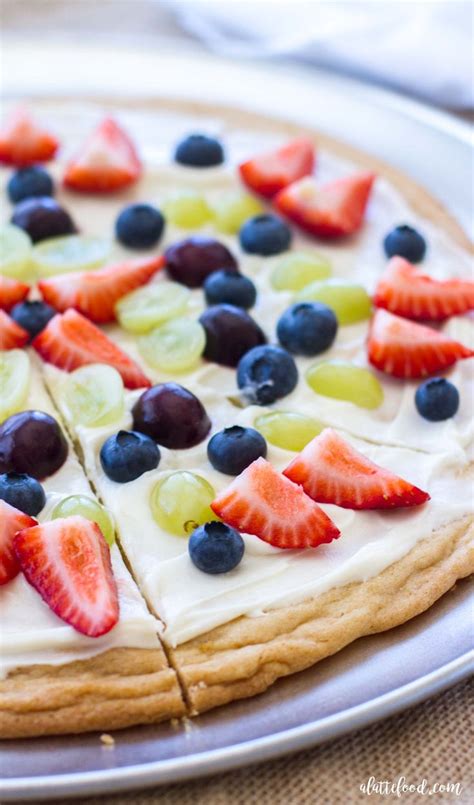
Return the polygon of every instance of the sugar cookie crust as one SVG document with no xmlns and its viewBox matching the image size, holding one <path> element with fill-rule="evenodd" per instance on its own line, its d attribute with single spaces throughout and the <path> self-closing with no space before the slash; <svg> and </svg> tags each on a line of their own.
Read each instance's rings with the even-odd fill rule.
<svg viewBox="0 0 474 805">
<path fill-rule="evenodd" d="M 19 668 L 13 671 L 0 684 L 0 738 L 14 738 L 119 729 L 137 724 L 149 724 L 185 715 L 185 707 L 175 672 L 169 665 L 160 646 L 154 649 L 115 648 L 89 659 L 60 665 L 36 665 Z"/>
<path fill-rule="evenodd" d="M 241 617 L 177 647 L 171 653 L 171 660 L 177 669 L 192 710 L 196 714 L 233 700 L 252 696 L 262 692 L 280 677 L 302 670 L 333 654 L 360 637 L 387 630 L 403 623 L 427 609 L 460 579 L 474 573 L 474 529 L 472 518 L 464 518 L 438 530 L 417 543 L 409 553 L 376 576 L 365 581 L 331 589 L 327 593 L 299 604 L 271 610 L 258 617 Z"/>
</svg>

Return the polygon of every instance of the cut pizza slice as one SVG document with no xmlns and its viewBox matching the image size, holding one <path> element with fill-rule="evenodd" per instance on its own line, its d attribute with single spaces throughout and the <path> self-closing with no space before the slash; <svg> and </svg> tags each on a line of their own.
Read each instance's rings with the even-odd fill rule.
<svg viewBox="0 0 474 805">
<path fill-rule="evenodd" d="M 7 571 L 0 587 L 1 663 L 4 677 L 0 684 L 0 736 L 8 738 L 116 728 L 182 715 L 184 708 L 175 672 L 169 666 L 158 637 L 162 627 L 149 612 L 115 544 L 113 517 L 96 499 L 42 382 L 34 353 L 12 351 L 7 356 L 20 355 L 24 382 L 21 396 L 10 397 L 10 416 L 0 424 L 0 432 L 16 433 L 15 448 L 0 450 L 0 470 L 2 474 L 2 497 L 6 497 L 1 545 L 0 567 Z M 81 579 L 84 555 L 90 556 L 89 568 L 96 567 L 94 578 Z M 36 516 L 25 515 L 11 504 L 29 506 Z M 101 566 L 108 567 L 108 581 L 102 576 Z M 7 525 L 11 526 L 12 538 L 7 542 Z M 13 539 L 17 539 L 15 555 L 11 551 Z M 82 544 L 81 555 L 72 546 Z M 20 374 L 8 375 L 18 382 Z M 38 481 L 28 474 L 34 472 Z"/>
<path fill-rule="evenodd" d="M 207 449 L 210 436 L 232 423 L 232 429 L 252 427 L 258 417 L 270 410 L 255 407 L 222 409 L 222 404 L 207 398 L 204 413 L 211 425 L 198 432 L 183 413 L 185 404 L 203 419 L 203 402 L 181 386 L 135 391 L 122 390 L 124 400 L 106 424 L 85 423 L 82 413 L 70 403 L 71 376 L 52 366 L 44 366 L 46 382 L 84 456 L 86 470 L 100 496 L 115 518 L 120 543 L 149 607 L 165 624 L 163 639 L 195 712 L 262 691 L 280 676 L 301 669 L 334 652 L 361 635 L 397 624 L 428 606 L 431 599 L 420 580 L 419 589 L 412 590 L 412 576 L 425 555 L 439 559 L 443 590 L 449 588 L 458 569 L 471 567 L 469 530 L 468 475 L 459 474 L 459 462 L 449 454 L 432 455 L 401 448 L 379 446 L 353 439 L 350 444 L 368 459 L 432 495 L 424 506 L 394 511 L 351 511 L 325 502 L 316 508 L 299 487 L 291 485 L 284 544 L 276 548 L 272 533 L 272 505 L 281 522 L 285 481 L 281 473 L 296 454 L 268 442 L 267 462 L 255 462 L 265 470 L 263 503 L 261 482 L 246 470 L 240 483 L 219 471 L 210 462 Z M 242 561 L 229 572 L 205 573 L 193 563 L 188 548 L 188 536 L 198 527 L 219 516 L 233 528 L 241 526 L 244 549 Z M 332 542 L 304 533 L 304 510 L 312 513 L 316 529 L 324 525 Z M 103 389 L 89 377 L 88 394 L 102 405 Z M 376 614 L 384 584 L 390 593 L 384 605 L 386 620 Z M 232 489 L 239 488 L 238 511 L 229 502 Z M 178 411 L 181 429 L 172 431 L 173 411 Z M 368 618 L 358 616 L 362 601 L 366 601 Z M 296 544 L 313 546 L 289 550 L 293 536 Z M 272 503 L 272 488 L 279 497 Z M 273 545 L 263 541 L 270 535 Z"/>
</svg>

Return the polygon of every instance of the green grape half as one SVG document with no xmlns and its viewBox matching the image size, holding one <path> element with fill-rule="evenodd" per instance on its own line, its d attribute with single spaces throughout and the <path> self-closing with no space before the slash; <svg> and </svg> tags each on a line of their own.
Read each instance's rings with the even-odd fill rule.
<svg viewBox="0 0 474 805">
<path fill-rule="evenodd" d="M 297 301 L 319 301 L 332 308 L 340 325 L 348 325 L 368 319 L 371 315 L 372 307 L 370 298 L 363 286 L 340 279 L 331 279 L 320 282 L 313 282 L 305 287 L 297 296 Z"/>
<path fill-rule="evenodd" d="M 210 504 L 215 497 L 215 491 L 210 483 L 199 475 L 186 471 L 176 471 L 156 483 L 151 492 L 150 503 L 152 514 L 158 525 L 168 532 L 180 536 L 189 536 L 196 527 L 209 521 L 218 519 L 211 509 Z"/>
<path fill-rule="evenodd" d="M 325 279 L 331 275 L 331 263 L 327 258 L 315 253 L 295 252 L 291 252 L 278 260 L 273 270 L 271 277 L 271 284 L 275 290 L 282 290 L 299 291 L 313 281 Z"/>
<path fill-rule="evenodd" d="M 186 318 L 176 318 L 164 323 L 138 339 L 138 348 L 145 361 L 152 367 L 172 374 L 188 371 L 197 365 L 204 350 L 206 339 L 204 328 L 198 321 Z"/>
<path fill-rule="evenodd" d="M 257 417 L 254 424 L 270 444 L 283 449 L 299 452 L 315 437 L 324 429 L 325 425 L 313 418 L 299 413 L 288 411 L 273 411 Z"/>
<path fill-rule="evenodd" d="M 108 258 L 110 254 L 111 244 L 108 240 L 96 237 L 91 237 L 80 235 L 68 235 L 44 240 L 34 246 L 32 250 L 31 257 L 35 268 L 40 277 L 46 277 L 61 273 L 89 270 L 100 267 Z"/>
<path fill-rule="evenodd" d="M 91 364 L 79 368 L 74 371 L 65 379 L 64 392 L 66 404 L 75 423 L 91 427 L 98 427 L 116 422 L 124 415 L 124 388 L 122 379 L 117 370 L 106 364 Z"/>
<path fill-rule="evenodd" d="M 59 502 L 54 508 L 51 514 L 51 519 L 65 518 L 78 515 L 82 516 L 98 525 L 108 545 L 112 546 L 115 540 L 115 529 L 112 517 L 109 511 L 97 502 L 94 498 L 80 494 L 66 497 Z"/>
<path fill-rule="evenodd" d="M 31 369 L 28 355 L 24 350 L 16 349 L 6 351 L 0 351 L 0 422 L 20 410 L 23 406 L 27 398 L 29 389 Z"/>
<path fill-rule="evenodd" d="M 371 409 L 376 409 L 382 404 L 384 396 L 381 384 L 372 372 L 367 369 L 342 361 L 335 360 L 318 363 L 309 368 L 306 374 L 306 379 L 309 385 L 315 392 L 324 396 L 351 402 L 360 407 Z"/>
<path fill-rule="evenodd" d="M 120 324 L 125 330 L 135 334 L 143 334 L 166 321 L 184 313 L 191 296 L 189 289 L 178 283 L 167 281 L 161 281 L 148 284 L 122 297 L 115 307 L 116 314 Z"/>
<path fill-rule="evenodd" d="M 189 229 L 193 229 L 198 228 L 209 222 L 213 216 L 212 211 L 203 195 L 192 190 L 182 191 L 171 194 L 163 203 L 162 208 L 167 222 L 182 228 Z"/>
<path fill-rule="evenodd" d="M 27 233 L 20 228 L 10 224 L 5 224 L 0 227 L 0 273 L 8 277 L 20 280 L 28 280 L 32 278 L 33 274 L 31 259 L 32 243 Z"/>
<path fill-rule="evenodd" d="M 245 221 L 254 216 L 261 214 L 264 210 L 262 203 L 254 197 L 242 191 L 232 191 L 221 194 L 212 205 L 214 217 L 214 223 L 217 230 L 225 234 L 237 234 Z"/>
</svg>

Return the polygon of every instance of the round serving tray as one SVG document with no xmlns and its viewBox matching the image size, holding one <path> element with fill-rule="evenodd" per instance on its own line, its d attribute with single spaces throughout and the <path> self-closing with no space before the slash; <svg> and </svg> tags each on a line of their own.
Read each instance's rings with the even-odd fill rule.
<svg viewBox="0 0 474 805">
<path fill-rule="evenodd" d="M 1 749 L 2 800 L 48 799 L 125 790 L 215 773 L 314 745 L 387 716 L 436 693 L 470 674 L 474 667 L 472 644 L 472 616 L 469 581 L 462 581 L 427 612 L 396 629 L 357 642 L 305 672 L 280 680 L 265 694 L 212 711 L 184 724 L 140 727 L 116 733 L 114 746 L 104 746 L 97 734 L 4 742 Z M 296 123 L 344 141 L 397 169 L 391 178 L 400 179 L 399 171 L 405 172 L 416 182 L 402 180 L 409 196 L 431 216 L 440 218 L 458 240 L 464 240 L 472 211 L 468 175 L 472 167 L 468 127 L 441 113 L 389 93 L 319 71 L 310 71 L 283 65 L 263 66 L 189 54 L 157 53 L 100 48 L 71 48 L 7 42 L 3 56 L 6 78 L 4 93 L 13 97 L 60 99 L 67 97 L 107 98 L 107 104 L 150 108 L 154 104 L 208 115 L 211 107 L 246 121 L 284 128 Z M 443 205 L 416 188 L 416 183 L 426 187 Z M 199 105 L 205 95 L 206 106 Z"/>
</svg>

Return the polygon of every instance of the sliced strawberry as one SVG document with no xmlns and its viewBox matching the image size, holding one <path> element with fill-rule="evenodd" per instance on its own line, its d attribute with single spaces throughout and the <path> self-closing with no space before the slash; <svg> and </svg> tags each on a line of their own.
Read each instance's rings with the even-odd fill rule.
<svg viewBox="0 0 474 805">
<path fill-rule="evenodd" d="M 270 198 L 293 182 L 312 173 L 315 165 L 315 151 L 313 143 L 309 139 L 302 137 L 291 141 L 284 146 L 274 151 L 261 154 L 239 165 L 241 178 L 249 188 L 265 197 Z"/>
<path fill-rule="evenodd" d="M 105 323 L 115 320 L 115 305 L 121 297 L 149 281 L 153 274 L 164 265 L 164 257 L 133 259 L 123 263 L 111 265 L 95 271 L 78 272 L 60 275 L 39 281 L 38 285 L 44 300 L 57 310 L 63 312 L 69 308 L 74 308 L 96 323 Z"/>
<path fill-rule="evenodd" d="M 350 509 L 389 509 L 416 506 L 424 503 L 431 498 L 427 493 L 371 461 L 355 449 L 332 429 L 326 428 L 321 434 L 312 440 L 284 471 L 284 475 L 294 482 L 302 486 L 307 495 L 321 503 L 329 503 Z"/>
<path fill-rule="evenodd" d="M 11 505 L 0 499 L 0 585 L 5 584 L 16 576 L 20 570 L 20 565 L 14 549 L 14 538 L 16 533 L 22 529 L 29 528 L 38 524 L 35 519 L 13 507 Z"/>
<path fill-rule="evenodd" d="M 118 623 L 119 613 L 118 595 L 110 560 L 110 551 L 97 524 L 79 515 L 54 520 L 17 532 L 14 541 L 14 547 L 22 570 L 28 582 L 33 586 L 56 615 L 82 633 L 91 637 L 98 637 L 110 631 Z"/>
<path fill-rule="evenodd" d="M 367 345 L 369 360 L 376 368 L 392 376 L 409 379 L 419 378 L 442 371 L 453 364 L 458 360 L 474 356 L 474 351 L 440 332 L 421 324 L 400 317 L 379 308 L 375 314 L 371 323 Z"/>
<path fill-rule="evenodd" d="M 274 202 L 278 210 L 301 227 L 316 236 L 330 239 L 353 234 L 361 227 L 375 176 L 371 173 L 360 173 L 349 177 L 341 178 L 319 187 L 313 178 L 307 177 L 289 186 L 277 195 Z"/>
<path fill-rule="evenodd" d="M 38 124 L 27 109 L 22 106 L 13 111 L 7 121 L 5 126 L 0 132 L 0 162 L 21 167 L 50 160 L 55 154 L 59 145 L 58 141 L 53 135 Z"/>
<path fill-rule="evenodd" d="M 5 311 L 0 309 L 0 350 L 8 350 L 23 347 L 29 340 L 29 333 L 14 321 Z"/>
<path fill-rule="evenodd" d="M 71 189 L 82 192 L 112 192 L 132 184 L 141 175 L 141 164 L 133 143 L 124 130 L 111 118 L 105 118 L 87 138 L 80 151 L 67 166 L 64 176 L 64 184 Z"/>
<path fill-rule="evenodd" d="M 136 388 L 148 387 L 152 384 L 134 361 L 105 335 L 100 329 L 75 310 L 70 309 L 63 314 L 58 314 L 51 319 L 43 330 L 35 337 L 32 344 L 44 360 L 66 371 L 71 371 L 79 367 L 93 363 L 104 363 L 113 366 L 121 375 L 126 387 L 131 389 Z"/>
<path fill-rule="evenodd" d="M 16 304 L 26 298 L 29 292 L 29 286 L 26 284 L 12 278 L 0 275 L 0 308 L 7 311 L 11 309 Z"/>
<path fill-rule="evenodd" d="M 226 523 L 246 533 L 252 534 L 275 547 L 289 549 L 315 547 L 323 543 L 328 543 L 340 536 L 340 531 L 320 507 L 307 497 L 301 488 L 291 482 L 277 471 L 264 458 L 259 458 L 243 471 L 211 504 L 213 511 Z"/>
<path fill-rule="evenodd" d="M 440 321 L 454 315 L 458 315 L 474 309 L 474 282 L 469 280 L 453 279 L 442 281 L 433 279 L 429 276 L 418 273 L 415 267 L 402 257 L 395 256 L 389 262 L 386 270 L 379 282 L 375 291 L 374 304 L 406 318 L 423 320 Z"/>
</svg>

